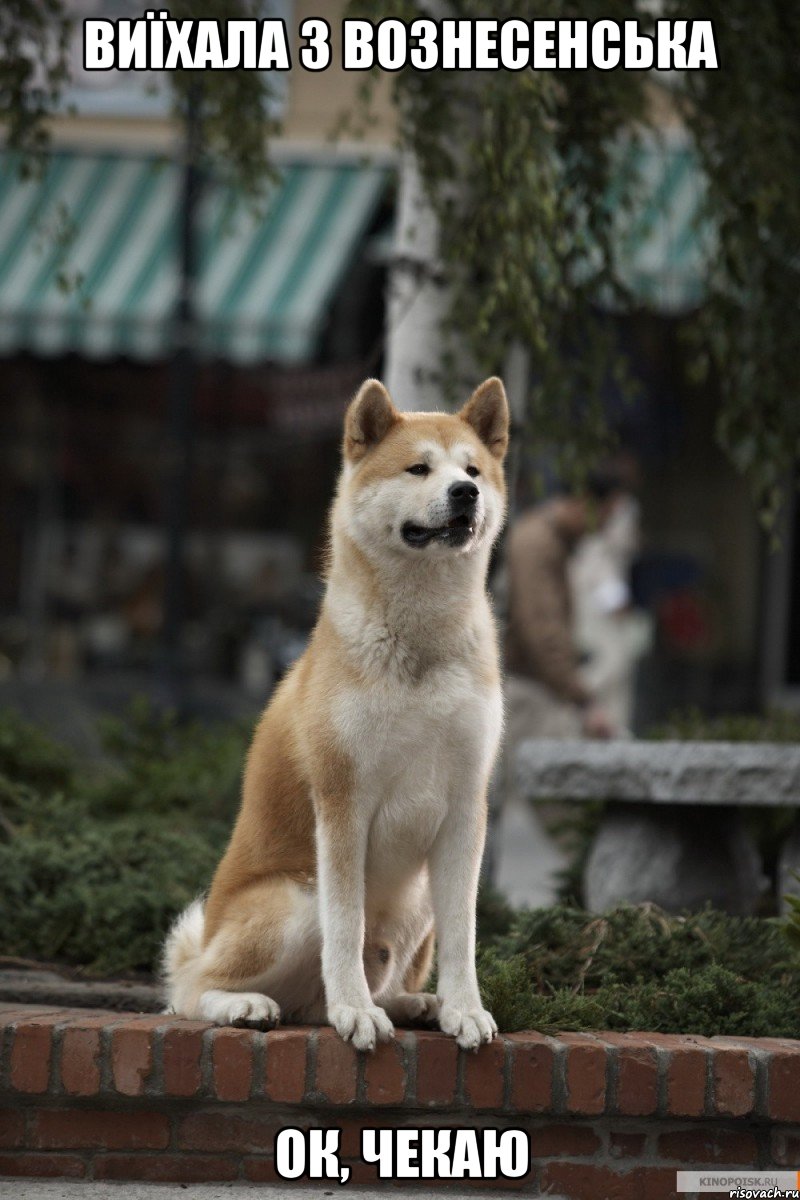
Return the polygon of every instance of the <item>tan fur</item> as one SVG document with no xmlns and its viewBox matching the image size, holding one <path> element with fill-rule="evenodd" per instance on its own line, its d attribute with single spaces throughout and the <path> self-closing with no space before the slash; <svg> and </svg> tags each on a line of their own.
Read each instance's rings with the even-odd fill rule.
<svg viewBox="0 0 800 1200">
<path fill-rule="evenodd" d="M 370 751 L 392 733 L 382 726 L 382 694 L 390 710 L 395 693 L 435 686 L 437 677 L 469 680 L 494 698 L 500 690 L 495 634 L 485 601 L 483 578 L 505 499 L 502 460 L 507 444 L 507 410 L 500 382 L 488 380 L 459 415 L 398 413 L 377 381 L 367 382 L 347 414 L 343 446 L 344 468 L 331 515 L 331 546 L 326 601 L 306 652 L 280 685 L 257 726 L 246 762 L 240 813 L 206 901 L 168 940 L 165 962 L 173 1006 L 188 1016 L 209 1015 L 218 1020 L 273 1020 L 279 1003 L 285 1014 L 322 1020 L 325 1008 L 319 969 L 321 935 L 317 924 L 318 854 L 323 846 L 328 874 L 350 894 L 355 844 L 367 847 L 362 940 L 363 969 L 372 996 L 388 988 L 386 1008 L 396 1019 L 436 1010 L 434 997 L 394 995 L 421 992 L 431 967 L 434 943 L 425 860 L 411 856 L 406 874 L 390 885 L 391 864 L 371 874 L 370 862 L 403 814 L 390 807 L 366 818 L 360 792 Z M 428 443 L 442 456 L 468 454 L 493 505 L 491 530 L 469 564 L 457 551 L 407 552 L 409 575 L 418 572 L 418 590 L 404 595 L 405 573 L 387 572 L 383 558 L 358 531 L 360 505 L 374 525 L 370 497 L 387 485 L 413 497 L 415 484 L 406 473 Z M 479 860 L 483 839 L 487 765 L 476 774 L 477 798 L 465 852 Z M 355 696 L 376 705 L 374 721 L 353 741 L 347 724 Z M 352 1036 L 357 1045 L 370 1046 L 369 1033 L 356 1022 Z M 242 1003 L 232 1007 L 218 997 L 243 992 Z M 367 636 L 353 606 L 373 623 Z M 266 1010 L 256 1002 L 262 991 L 274 997 Z M 372 1016 L 382 1037 L 382 1021 Z"/>
<path fill-rule="evenodd" d="M 432 969 L 435 946 L 435 936 L 432 929 L 420 944 L 406 973 L 403 983 L 406 993 L 415 993 L 423 991 Z"/>
</svg>

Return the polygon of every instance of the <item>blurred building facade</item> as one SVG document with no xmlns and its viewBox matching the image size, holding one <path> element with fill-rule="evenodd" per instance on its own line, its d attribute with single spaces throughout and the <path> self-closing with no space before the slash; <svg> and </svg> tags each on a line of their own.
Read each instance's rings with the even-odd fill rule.
<svg viewBox="0 0 800 1200">
<path fill-rule="evenodd" d="M 52 153 L 42 176 L 24 182 L 6 156 L 0 181 L 0 507 L 0 665 L 9 676 L 25 671 L 72 676 L 100 667 L 150 669 L 163 625 L 165 486 L 171 467 L 165 448 L 177 293 L 183 127 L 173 119 L 163 82 L 130 72 L 85 76 L 76 42 L 73 79 L 52 129 Z M 283 129 L 271 152 L 281 178 L 256 209 L 222 179 L 205 178 L 198 207 L 197 366 L 192 412 L 192 451 L 186 543 L 185 639 L 188 669 L 233 679 L 261 697 L 313 619 L 326 509 L 335 479 L 341 414 L 360 378 L 381 371 L 385 329 L 386 254 L 393 223 L 395 120 L 385 79 L 373 99 L 373 119 L 359 143 L 329 139 L 343 114 L 357 110 L 360 77 L 340 70 L 335 38 L 344 0 L 330 0 L 324 13 L 334 32 L 334 62 L 321 74 L 296 69 L 282 78 L 273 101 Z M 620 249 L 636 308 L 630 315 L 609 314 L 641 388 L 629 404 L 609 387 L 608 412 L 640 464 L 643 543 L 633 572 L 632 595 L 654 616 L 654 648 L 645 665 L 634 724 L 641 729 L 675 707 L 693 704 L 712 710 L 751 708 L 800 687 L 799 551 L 792 548 L 791 521 L 779 556 L 769 558 L 745 488 L 714 443 L 715 382 L 687 383 L 685 334 L 703 298 L 704 233 L 697 220 L 703 186 L 666 88 L 654 84 L 657 133 L 621 149 L 620 170 L 637 173 L 641 189 L 635 213 L 620 218 Z M 304 17 L 319 15 L 309 0 L 276 0 L 271 9 L 295 33 Z M 75 0 L 79 16 L 124 15 L 126 0 Z"/>
<path fill-rule="evenodd" d="M 0 490 L 4 518 L 0 546 L 0 658 L 7 672 L 73 674 L 102 665 L 146 669 L 154 660 L 164 619 L 166 506 L 175 447 L 165 440 L 176 343 L 186 331 L 176 329 L 186 128 L 174 117 L 163 73 L 83 72 L 80 35 L 72 45 L 72 78 L 51 128 L 52 145 L 43 172 L 25 180 L 6 154 L 0 193 L 0 407 L 5 464 Z M 380 366 L 385 266 L 375 248 L 385 244 L 391 213 L 393 123 L 385 89 L 378 89 L 370 132 L 357 143 L 331 139 L 338 122 L 356 107 L 357 80 L 341 71 L 335 59 L 323 74 L 296 70 L 278 77 L 270 103 L 282 131 L 269 150 L 278 177 L 256 201 L 209 172 L 202 173 L 197 202 L 191 436 L 184 600 L 187 667 L 237 677 L 261 692 L 269 686 L 276 641 L 287 644 L 313 620 L 323 516 L 334 483 L 343 408 L 363 374 Z M 123 0 L 75 0 L 76 17 L 141 15 Z M 268 7 L 292 31 L 317 10 L 302 0 L 280 0 Z M 343 3 L 327 14 L 334 29 Z"/>
</svg>

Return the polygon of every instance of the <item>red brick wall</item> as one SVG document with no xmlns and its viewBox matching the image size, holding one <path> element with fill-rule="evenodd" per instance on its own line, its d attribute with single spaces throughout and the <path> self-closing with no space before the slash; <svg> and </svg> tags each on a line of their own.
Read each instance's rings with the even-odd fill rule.
<svg viewBox="0 0 800 1200">
<path fill-rule="evenodd" d="M 471 1056 L 439 1033 L 404 1032 L 373 1055 L 358 1055 L 326 1029 L 286 1028 L 265 1034 L 157 1016 L 0 1005 L 0 1175 L 195 1181 L 274 1179 L 273 1140 L 280 1127 L 342 1129 L 341 1161 L 352 1166 L 350 1185 L 375 1181 L 374 1169 L 359 1161 L 360 1131 L 366 1126 L 524 1128 L 530 1139 L 533 1167 L 525 1180 L 503 1183 L 528 1195 L 561 1195 L 573 1200 L 662 1200 L 675 1196 L 676 1169 L 800 1167 L 800 1042 L 603 1033 L 546 1037 L 532 1033 L 511 1034 Z M 435 1180 L 413 1185 L 436 1189 Z"/>
</svg>

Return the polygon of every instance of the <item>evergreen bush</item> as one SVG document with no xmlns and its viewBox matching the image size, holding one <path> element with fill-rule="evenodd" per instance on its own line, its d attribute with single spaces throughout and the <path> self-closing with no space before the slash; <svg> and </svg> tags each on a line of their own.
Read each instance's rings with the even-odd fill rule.
<svg viewBox="0 0 800 1200">
<path fill-rule="evenodd" d="M 207 887 L 226 842 L 235 811 L 247 736 L 244 727 L 181 725 L 139 703 L 122 719 L 103 722 L 105 762 L 78 763 L 68 751 L 12 713 L 0 713 L 0 954 L 35 957 L 70 965 L 89 975 L 149 972 L 156 968 L 163 936 L 174 915 Z M 800 1037 L 800 907 L 790 920 L 736 918 L 711 910 L 673 918 L 650 906 L 626 907 L 598 916 L 569 905 L 517 913 L 489 889 L 482 889 L 479 906 L 479 976 L 485 1001 L 503 1030 L 628 1029 L 705 1034 Z"/>
</svg>

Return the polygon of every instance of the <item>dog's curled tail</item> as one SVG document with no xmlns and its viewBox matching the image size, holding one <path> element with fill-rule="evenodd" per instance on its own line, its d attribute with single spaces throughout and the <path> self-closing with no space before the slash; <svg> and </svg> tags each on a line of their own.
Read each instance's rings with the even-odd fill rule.
<svg viewBox="0 0 800 1200">
<path fill-rule="evenodd" d="M 167 935 L 162 955 L 161 972 L 168 1009 L 184 1015 L 190 1015 L 187 1011 L 187 990 L 195 990 L 190 987 L 203 950 L 204 920 L 204 899 L 196 899 L 176 918 Z"/>
</svg>

